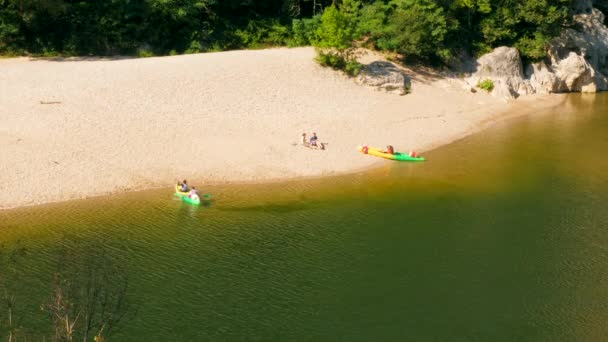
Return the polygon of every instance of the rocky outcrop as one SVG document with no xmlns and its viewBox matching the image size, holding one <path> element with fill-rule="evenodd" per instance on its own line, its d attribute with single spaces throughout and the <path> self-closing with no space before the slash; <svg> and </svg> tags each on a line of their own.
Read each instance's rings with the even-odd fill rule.
<svg viewBox="0 0 608 342">
<path fill-rule="evenodd" d="M 389 92 L 396 92 L 403 95 L 408 93 L 410 88 L 410 80 L 402 70 L 392 63 L 383 61 L 376 61 L 362 67 L 361 71 L 357 77 L 357 82 L 381 90 Z"/>
<path fill-rule="evenodd" d="M 492 80 L 493 86 L 492 95 L 503 98 L 508 99 L 516 98 L 520 95 L 527 94 L 530 90 L 529 84 L 524 81 L 523 67 L 521 57 L 517 49 L 508 47 L 499 47 L 492 52 L 485 55 L 478 59 L 475 72 L 465 81 L 471 86 L 474 87 L 478 86 L 486 80 Z"/>
<path fill-rule="evenodd" d="M 563 31 L 561 35 L 552 42 L 549 52 L 551 63 L 562 76 L 567 76 L 566 83 L 564 91 L 574 91 L 593 92 L 603 90 L 608 90 L 606 74 L 608 76 L 608 29 L 604 24 L 605 14 L 594 8 L 590 14 L 580 14 L 574 16 L 575 27 Z M 580 74 L 579 78 L 571 82 L 575 74 Z"/>
<path fill-rule="evenodd" d="M 572 28 L 565 29 L 560 36 L 551 42 L 546 61 L 527 65 L 525 75 L 522 71 L 521 59 L 515 48 L 499 47 L 492 52 L 481 57 L 477 62 L 477 68 L 466 81 L 469 85 L 476 86 L 485 79 L 491 80 L 494 84 L 493 95 L 507 99 L 531 93 L 586 92 L 594 92 L 608 90 L 608 29 L 604 23 L 605 17 L 603 13 L 597 9 L 592 9 L 592 0 L 583 0 L 574 2 L 574 24 Z"/>
<path fill-rule="evenodd" d="M 551 68 L 547 66 L 544 62 L 528 65 L 526 72 L 527 77 L 530 83 L 530 87 L 533 89 L 533 93 L 547 94 L 552 93 L 556 93 L 560 91 L 561 80 L 557 77 Z"/>
</svg>

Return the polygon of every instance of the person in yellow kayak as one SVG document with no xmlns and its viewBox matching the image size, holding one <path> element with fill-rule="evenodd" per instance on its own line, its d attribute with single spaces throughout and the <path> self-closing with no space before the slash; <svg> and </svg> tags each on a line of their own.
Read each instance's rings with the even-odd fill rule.
<svg viewBox="0 0 608 342">
<path fill-rule="evenodd" d="M 184 179 L 183 182 L 179 182 L 179 180 L 177 184 L 178 186 L 180 191 L 183 192 L 187 192 L 189 191 L 189 187 L 187 183 L 187 180 Z"/>
<path fill-rule="evenodd" d="M 396 154 L 394 153 L 394 149 L 392 145 L 388 145 L 386 148 L 386 149 L 387 150 L 382 152 L 392 155 Z"/>
</svg>

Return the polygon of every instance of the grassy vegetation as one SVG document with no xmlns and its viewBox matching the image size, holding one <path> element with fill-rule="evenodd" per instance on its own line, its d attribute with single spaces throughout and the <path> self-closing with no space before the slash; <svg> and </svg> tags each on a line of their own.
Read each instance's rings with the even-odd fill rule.
<svg viewBox="0 0 608 342">
<path fill-rule="evenodd" d="M 493 81 L 489 79 L 487 79 L 480 81 L 477 86 L 479 87 L 478 88 L 482 89 L 488 92 L 488 93 L 493 91 L 494 87 L 494 83 Z"/>
<path fill-rule="evenodd" d="M 357 76 L 362 68 L 362 64 L 358 62 L 353 58 L 349 59 L 335 52 L 324 52 L 320 51 L 316 57 L 316 61 L 321 65 L 326 67 L 330 67 L 334 69 L 344 71 L 348 75 L 352 77 Z"/>
</svg>

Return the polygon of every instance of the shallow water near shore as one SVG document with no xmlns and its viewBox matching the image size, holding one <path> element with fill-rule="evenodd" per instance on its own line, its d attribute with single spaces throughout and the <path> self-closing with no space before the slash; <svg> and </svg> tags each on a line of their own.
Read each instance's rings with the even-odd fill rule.
<svg viewBox="0 0 608 342">
<path fill-rule="evenodd" d="M 0 212 L 0 244 L 5 249 L 17 246 L 24 248 L 19 275 L 16 313 L 25 331 L 49 336 L 47 318 L 39 308 L 48 298 L 59 253 L 73 247 L 84 259 L 93 250 L 105 250 L 129 275 L 129 300 L 137 306 L 139 312 L 116 333 L 115 341 L 286 340 L 601 340 L 608 337 L 608 185 L 608 95 L 571 95 L 555 110 L 514 119 L 427 154 L 428 163 L 418 164 L 386 162 L 376 170 L 345 176 L 267 184 L 202 187 L 214 197 L 205 207 L 192 207 L 173 197 L 170 188 Z"/>
</svg>

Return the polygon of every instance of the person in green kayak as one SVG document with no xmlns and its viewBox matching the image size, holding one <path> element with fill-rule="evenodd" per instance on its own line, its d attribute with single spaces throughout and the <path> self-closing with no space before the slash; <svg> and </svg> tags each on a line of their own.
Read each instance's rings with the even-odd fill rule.
<svg viewBox="0 0 608 342">
<path fill-rule="evenodd" d="M 391 155 L 394 155 L 394 149 L 392 145 L 388 145 L 386 149 L 387 150 L 383 152 L 389 154 Z"/>
<path fill-rule="evenodd" d="M 189 194 L 189 197 L 194 200 L 200 200 L 199 194 L 195 187 L 192 187 L 192 188 Z"/>
</svg>

